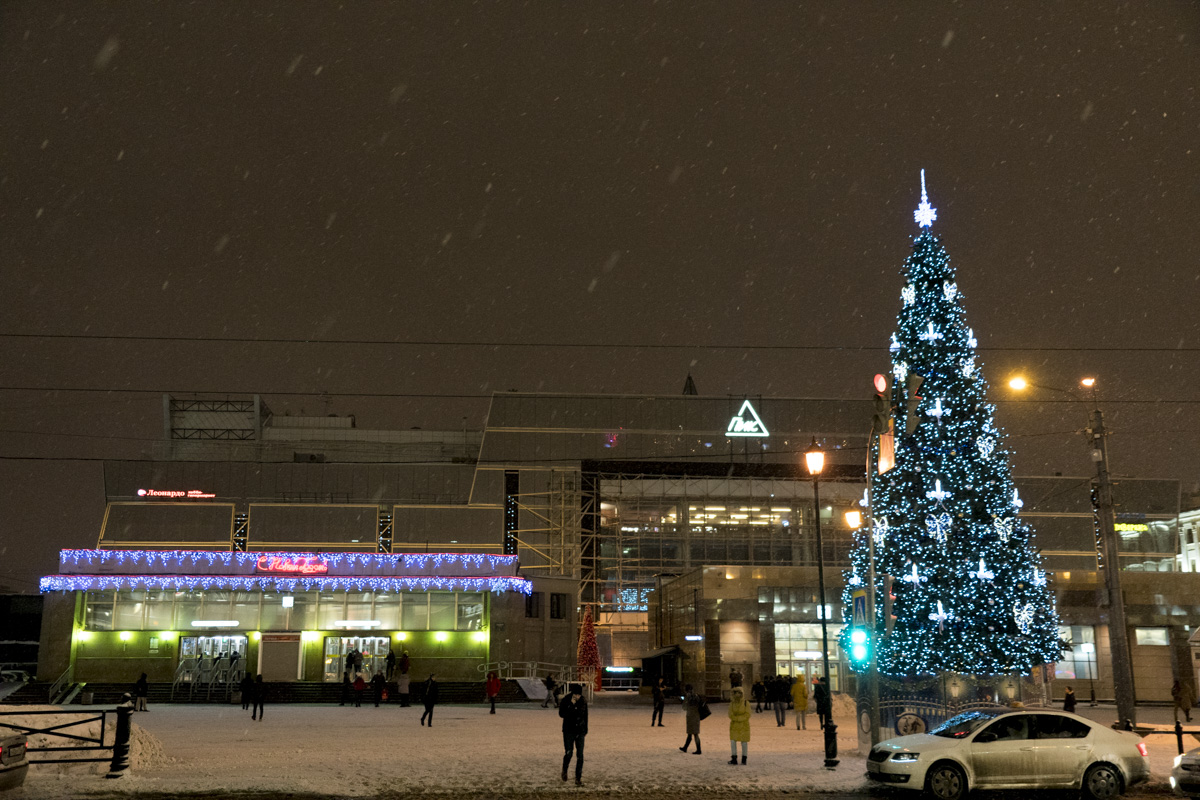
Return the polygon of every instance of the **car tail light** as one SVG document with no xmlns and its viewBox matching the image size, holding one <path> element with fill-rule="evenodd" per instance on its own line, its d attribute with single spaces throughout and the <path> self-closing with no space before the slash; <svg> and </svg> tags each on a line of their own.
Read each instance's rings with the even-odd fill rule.
<svg viewBox="0 0 1200 800">
<path fill-rule="evenodd" d="M 1139 741 L 1136 746 L 1141 756 L 1148 757 L 1148 752 L 1145 743 Z"/>
</svg>

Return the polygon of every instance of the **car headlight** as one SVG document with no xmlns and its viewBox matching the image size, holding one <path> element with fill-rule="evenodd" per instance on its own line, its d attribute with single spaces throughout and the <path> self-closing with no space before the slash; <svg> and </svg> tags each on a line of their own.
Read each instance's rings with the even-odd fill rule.
<svg viewBox="0 0 1200 800">
<path fill-rule="evenodd" d="M 1178 769 L 1184 756 L 1180 754 L 1173 759 L 1172 766 L 1173 769 Z"/>
<path fill-rule="evenodd" d="M 891 759 L 895 762 L 916 762 L 919 758 L 919 753 L 905 752 L 894 753 Z"/>
</svg>

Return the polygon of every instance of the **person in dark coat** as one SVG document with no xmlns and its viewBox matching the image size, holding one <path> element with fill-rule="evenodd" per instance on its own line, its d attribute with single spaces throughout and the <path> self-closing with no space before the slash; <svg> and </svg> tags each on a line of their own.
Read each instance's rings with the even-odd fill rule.
<svg viewBox="0 0 1200 800">
<path fill-rule="evenodd" d="M 700 738 L 700 708 L 704 700 L 694 692 L 692 684 L 686 684 L 683 702 L 685 708 L 686 728 L 687 738 L 684 745 L 679 748 L 682 752 L 686 752 L 691 743 L 694 735 L 696 744 L 693 754 L 702 754 Z"/>
<path fill-rule="evenodd" d="M 1072 686 L 1067 686 L 1065 692 L 1063 704 L 1064 711 L 1070 713 L 1074 713 L 1076 706 L 1076 698 Z"/>
<path fill-rule="evenodd" d="M 386 687 L 386 680 L 382 672 L 376 672 L 371 679 L 370 683 L 373 693 L 375 707 L 379 707 Z"/>
<path fill-rule="evenodd" d="M 239 685 L 242 698 L 242 710 L 248 710 L 252 702 L 254 689 L 254 678 L 247 673 L 245 673 Z"/>
<path fill-rule="evenodd" d="M 762 706 L 765 696 L 765 686 L 762 680 L 760 679 L 755 681 L 751 689 L 752 696 L 756 703 L 755 712 L 760 714 L 762 710 Z"/>
<path fill-rule="evenodd" d="M 784 727 L 786 723 L 786 716 L 787 704 L 790 697 L 789 687 L 785 678 L 777 675 L 772 678 L 769 689 L 777 723 L 777 727 Z"/>
<path fill-rule="evenodd" d="M 821 729 L 823 729 L 831 716 L 832 700 L 830 690 L 825 678 L 821 677 L 816 680 L 813 695 L 817 713 Z"/>
<path fill-rule="evenodd" d="M 588 710 L 587 703 L 583 696 L 583 684 L 571 684 L 570 694 L 564 697 L 558 708 L 559 714 L 563 721 L 562 726 L 564 749 L 561 776 L 563 782 L 567 780 L 569 768 L 573 754 L 576 758 L 575 771 L 575 785 L 582 785 L 582 775 L 585 738 L 588 732 Z"/>
<path fill-rule="evenodd" d="M 256 676 L 253 691 L 252 720 L 262 720 L 264 715 L 264 708 L 267 692 L 267 688 L 263 681 L 263 676 L 260 674 Z"/>
<path fill-rule="evenodd" d="M 657 681 L 652 690 L 652 694 L 654 706 L 653 708 L 651 726 L 655 726 L 657 718 L 657 726 L 663 727 L 662 719 L 665 710 L 666 696 L 665 680 L 661 676 Z"/>
<path fill-rule="evenodd" d="M 546 691 L 546 696 L 541 707 L 545 708 L 553 704 L 557 705 L 557 682 L 552 672 L 547 674 L 543 680 Z"/>
<path fill-rule="evenodd" d="M 490 671 L 485 682 L 485 693 L 487 701 L 490 703 L 490 714 L 496 714 L 495 706 L 496 699 L 501 690 L 501 682 L 496 671 Z"/>
<path fill-rule="evenodd" d="M 424 685 L 424 692 L 423 701 L 425 710 L 421 718 L 422 727 L 426 724 L 426 719 L 428 719 L 428 726 L 432 728 L 433 711 L 438 699 L 439 687 L 434 674 L 431 673 Z"/>
<path fill-rule="evenodd" d="M 357 673 L 352 685 L 355 696 L 355 707 L 361 707 L 362 698 L 367 685 L 362 675 Z"/>
<path fill-rule="evenodd" d="M 729 678 L 731 689 L 742 687 L 743 679 L 742 673 L 735 667 L 731 667 Z"/>
<path fill-rule="evenodd" d="M 410 675 L 406 672 L 401 672 L 397 678 L 397 690 L 400 696 L 400 703 L 401 707 L 410 707 Z"/>
<path fill-rule="evenodd" d="M 143 672 L 135 684 L 135 689 L 134 693 L 136 702 L 134 711 L 148 711 L 147 706 L 148 689 L 147 674 Z"/>
<path fill-rule="evenodd" d="M 396 662 L 396 657 L 394 652 L 390 647 L 385 660 L 386 668 L 386 678 L 389 682 L 392 679 Z"/>
<path fill-rule="evenodd" d="M 350 672 L 348 669 L 343 672 L 343 678 L 340 703 L 338 704 L 341 706 L 345 706 L 350 699 L 350 694 L 352 690 L 352 685 L 350 677 Z M 248 675 L 246 680 L 249 680 Z"/>
</svg>

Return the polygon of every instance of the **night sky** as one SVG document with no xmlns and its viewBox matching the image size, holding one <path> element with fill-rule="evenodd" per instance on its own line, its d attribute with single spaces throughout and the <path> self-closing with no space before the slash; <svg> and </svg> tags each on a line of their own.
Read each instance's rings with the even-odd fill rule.
<svg viewBox="0 0 1200 800">
<path fill-rule="evenodd" d="M 887 360 L 923 169 L 967 310 L 1019 474 L 1089 474 L 1093 467 L 1079 435 L 1087 408 L 1045 391 L 1019 403 L 1003 384 L 1018 369 L 1047 386 L 1070 387 L 1087 372 L 1099 377 L 1117 474 L 1200 481 L 1200 265 L 1199 7 L 1195 2 L 1108 3 L 487 2 L 5 2 L 0 4 L 0 359 L 0 588 L 28 589 L 55 566 L 58 547 L 94 545 L 104 508 L 99 459 L 144 457 L 162 434 L 161 392 L 261 393 L 275 411 L 357 414 L 359 427 L 480 427 L 492 390 L 678 394 L 690 370 L 701 393 L 864 399 Z"/>
</svg>

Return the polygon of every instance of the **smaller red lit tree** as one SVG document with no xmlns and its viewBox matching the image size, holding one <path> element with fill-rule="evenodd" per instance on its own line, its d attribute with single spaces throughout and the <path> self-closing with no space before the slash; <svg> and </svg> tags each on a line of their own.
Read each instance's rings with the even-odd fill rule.
<svg viewBox="0 0 1200 800">
<path fill-rule="evenodd" d="M 581 624 L 577 655 L 577 662 L 582 678 L 592 682 L 596 690 L 601 689 L 601 683 L 600 660 L 596 638 L 594 622 L 591 607 L 587 605 L 584 610 L 584 616 Z"/>
</svg>

